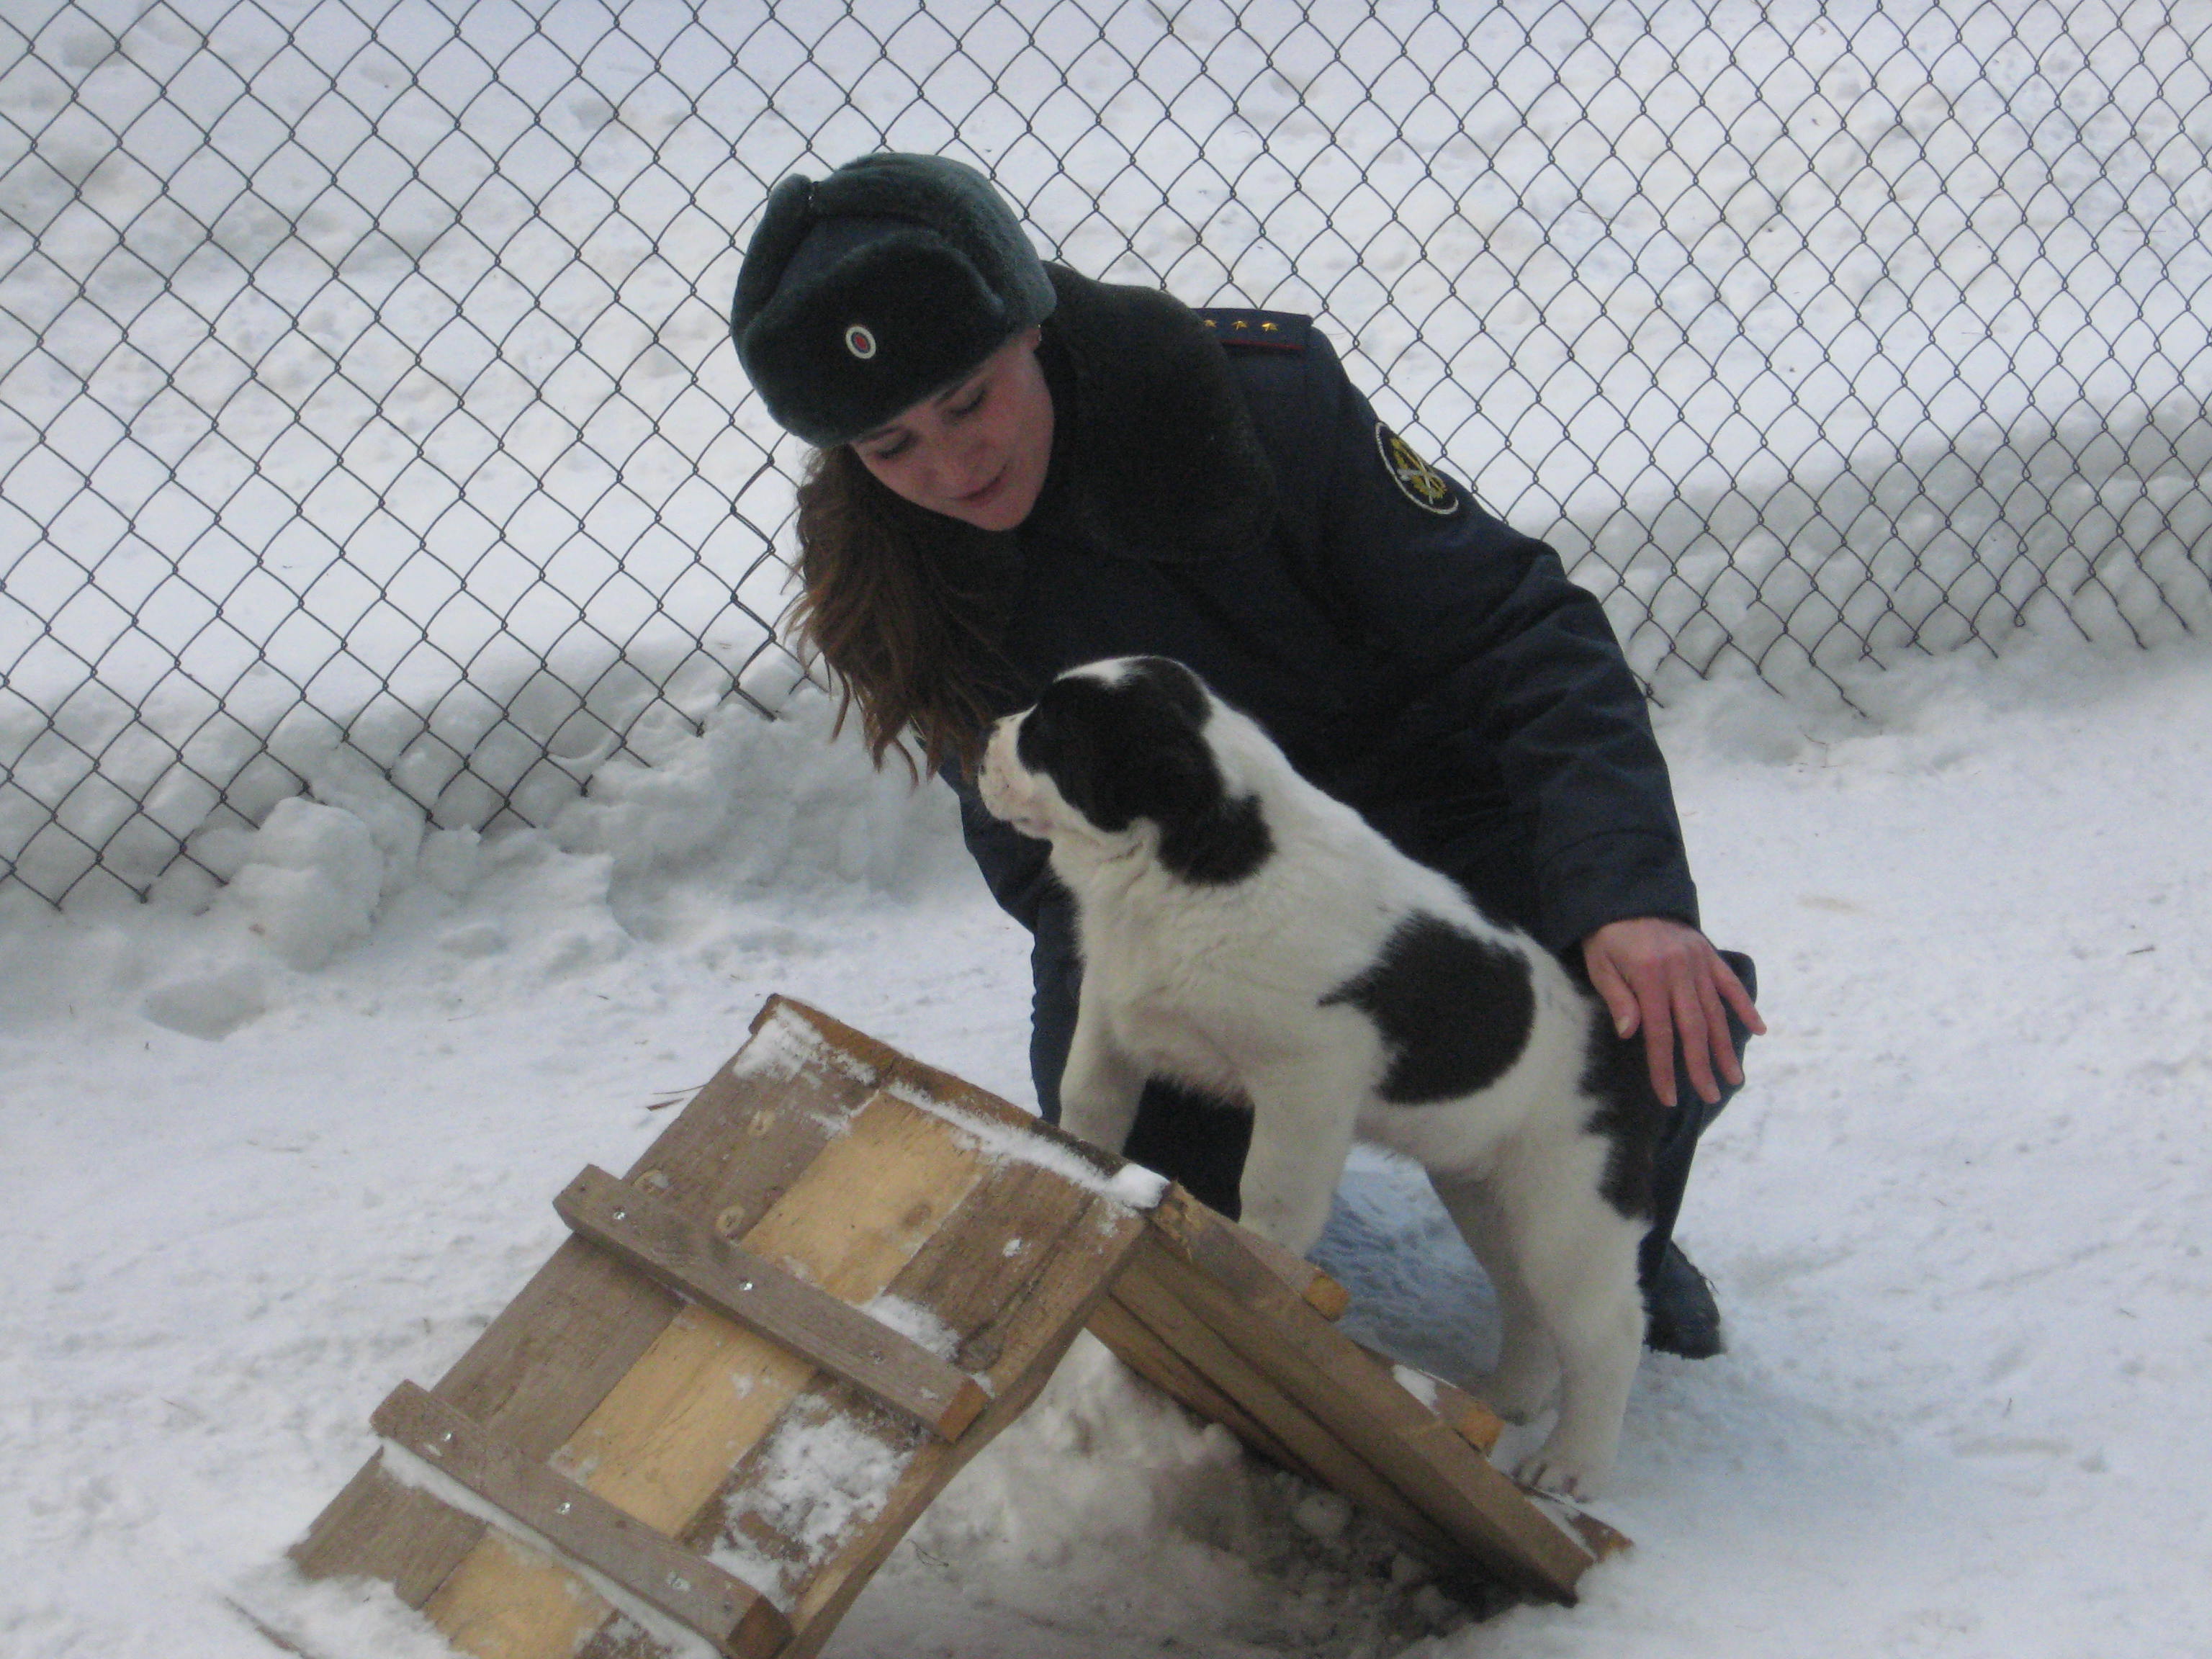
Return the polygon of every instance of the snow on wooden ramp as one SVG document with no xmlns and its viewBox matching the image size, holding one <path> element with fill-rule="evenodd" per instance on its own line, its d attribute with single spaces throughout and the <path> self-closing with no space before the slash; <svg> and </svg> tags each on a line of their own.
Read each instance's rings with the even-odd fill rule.
<svg viewBox="0 0 2212 1659">
<path fill-rule="evenodd" d="M 1443 1579 L 1570 1601 L 1581 1571 L 1619 1539 L 1587 1518 L 1533 1502 L 1484 1457 L 1496 1420 L 1468 1397 L 1369 1354 L 1329 1323 L 1345 1301 L 1334 1280 L 1151 1176 L 796 1002 L 771 998 L 747 1042 L 623 1177 L 587 1168 L 555 1201 L 573 1234 L 434 1388 L 401 1383 L 374 1414 L 381 1447 L 290 1552 L 309 1577 L 362 1575 L 385 1582 L 465 1652 L 487 1659 L 635 1659 L 711 1651 L 744 1659 L 812 1655 L 897 1540 L 960 1468 L 1031 1402 L 1079 1331 L 1088 1328 L 1139 1373 L 1277 1462 L 1330 1486 L 1389 1524 Z"/>
</svg>

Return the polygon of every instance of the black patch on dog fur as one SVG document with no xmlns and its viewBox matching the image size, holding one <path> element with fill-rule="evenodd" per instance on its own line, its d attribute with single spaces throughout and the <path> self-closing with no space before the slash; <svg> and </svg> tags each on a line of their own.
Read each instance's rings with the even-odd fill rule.
<svg viewBox="0 0 2212 1659">
<path fill-rule="evenodd" d="M 1602 1014 L 1595 1026 L 1582 1083 L 1584 1091 L 1601 1103 L 1583 1125 L 1587 1132 L 1607 1139 L 1612 1145 L 1600 1192 L 1616 1212 L 1629 1219 L 1650 1219 L 1658 1207 L 1656 1189 L 1662 1154 L 1686 1140 L 1692 1144 L 1722 1108 L 1702 1102 L 1688 1081 L 1688 1060 L 1680 1036 L 1675 1038 L 1674 1060 L 1678 1105 L 1670 1109 L 1659 1100 L 1650 1079 L 1648 1056 L 1641 1032 L 1624 1040 L 1614 1036 L 1609 1017 Z M 1736 951 L 1720 952 L 1751 995 L 1757 995 L 1757 969 L 1752 959 Z M 1730 1009 L 1727 1016 L 1732 1044 L 1740 1064 L 1751 1033 Z M 1570 962 L 1570 971 L 1587 994 L 1595 997 L 1585 975 Z"/>
<path fill-rule="evenodd" d="M 1218 767 L 1201 732 L 1212 712 L 1206 691 L 1189 670 L 1169 659 L 1148 657 L 1113 684 L 1081 673 L 1054 680 L 1024 720 L 1016 738 L 1015 752 L 1023 768 L 1051 778 L 1068 803 L 1103 831 L 1119 832 L 1142 818 L 1159 830 L 1158 860 L 1171 874 L 1195 885 L 1227 885 L 1246 879 L 1261 868 L 1274 850 L 1255 795 L 1229 799 Z"/>
<path fill-rule="evenodd" d="M 1590 1048 L 1581 1081 L 1584 1092 L 1600 1103 L 1583 1127 L 1585 1132 L 1608 1140 L 1609 1149 L 1599 1192 L 1609 1206 L 1626 1220 L 1650 1219 L 1653 1213 L 1653 1186 L 1656 1148 L 1664 1128 L 1667 1111 L 1653 1091 L 1642 1036 L 1622 1039 L 1614 1035 L 1609 1015 L 1601 1013 L 1591 1030 Z"/>
<path fill-rule="evenodd" d="M 1534 1026 L 1534 999 L 1529 967 L 1519 955 L 1464 931 L 1443 918 L 1423 915 L 1409 918 L 1393 933 L 1373 966 L 1322 998 L 1321 1005 L 1349 1004 L 1373 1019 L 1392 1057 L 1380 1091 L 1382 1098 L 1398 1105 L 1426 1104 L 1472 1094 L 1498 1080 L 1519 1059 Z"/>
</svg>

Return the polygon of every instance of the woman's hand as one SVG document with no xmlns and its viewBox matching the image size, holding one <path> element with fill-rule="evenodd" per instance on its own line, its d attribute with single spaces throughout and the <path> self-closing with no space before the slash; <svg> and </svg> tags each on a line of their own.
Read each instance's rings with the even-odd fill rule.
<svg viewBox="0 0 2212 1659">
<path fill-rule="evenodd" d="M 1626 1039 L 1642 1030 L 1654 1089 L 1665 1105 L 1675 1104 L 1674 1045 L 1680 1036 L 1690 1085 L 1709 1103 L 1720 1098 L 1720 1082 L 1741 1085 L 1742 1073 L 1729 1033 L 1727 1013 L 1731 1008 L 1752 1032 L 1763 1035 L 1766 1029 L 1749 994 L 1703 933 L 1668 917 L 1640 917 L 1611 922 L 1587 936 L 1581 946 L 1592 983 L 1607 1005 L 1620 1036 Z"/>
</svg>

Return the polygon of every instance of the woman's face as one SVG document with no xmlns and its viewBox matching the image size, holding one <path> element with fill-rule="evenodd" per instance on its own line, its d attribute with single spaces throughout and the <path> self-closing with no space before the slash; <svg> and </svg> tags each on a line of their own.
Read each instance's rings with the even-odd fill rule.
<svg viewBox="0 0 2212 1659">
<path fill-rule="evenodd" d="M 992 532 L 1012 529 L 1027 519 L 1043 486 L 1052 449 L 1054 412 L 1048 387 L 1036 355 L 1041 331 L 1033 327 L 1011 338 L 966 378 L 853 442 L 852 448 L 869 471 L 895 494 L 925 508 Z"/>
</svg>

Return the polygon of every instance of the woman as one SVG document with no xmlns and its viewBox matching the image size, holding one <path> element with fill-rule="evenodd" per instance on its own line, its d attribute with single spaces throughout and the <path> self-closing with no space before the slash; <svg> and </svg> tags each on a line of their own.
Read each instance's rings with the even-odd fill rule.
<svg viewBox="0 0 2212 1659">
<path fill-rule="evenodd" d="M 887 153 L 855 160 L 817 182 L 793 174 L 772 191 L 743 261 L 732 325 L 742 362 L 774 418 L 819 450 L 799 490 L 800 636 L 828 662 L 877 759 L 911 742 L 959 791 L 968 842 L 997 899 L 1035 935 L 1032 1066 L 1042 1109 L 1054 1119 L 1080 980 L 1069 902 L 1048 875 L 1046 843 L 1024 838 L 982 812 L 969 779 L 985 727 L 1073 664 L 1133 653 L 1176 657 L 1265 726 L 1304 775 L 1586 974 L 1625 1036 L 1643 1033 L 1655 1095 L 1674 1111 L 1644 1266 L 1651 1345 L 1699 1358 L 1722 1346 L 1711 1290 L 1670 1237 L 1696 1137 L 1741 1079 L 1740 1047 L 1761 1025 L 1745 958 L 1724 959 L 1703 935 L 1667 775 L 1638 690 L 1598 604 L 1568 580 L 1552 550 L 1498 524 L 1382 424 L 1305 318 L 1253 311 L 1194 312 L 1160 291 L 1103 284 L 1038 261 L 1009 207 L 981 173 L 945 158 Z M 1248 1121 L 1239 1112 L 1154 1085 L 1127 1150 L 1232 1213 Z"/>
</svg>

